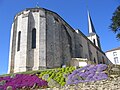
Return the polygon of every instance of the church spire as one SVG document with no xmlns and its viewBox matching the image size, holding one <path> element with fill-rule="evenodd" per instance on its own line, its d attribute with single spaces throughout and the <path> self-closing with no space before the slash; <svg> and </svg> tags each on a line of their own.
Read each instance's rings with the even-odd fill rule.
<svg viewBox="0 0 120 90">
<path fill-rule="evenodd" d="M 88 15 L 88 30 L 89 34 L 94 33 L 96 34 L 96 32 L 91 18 L 89 11 L 87 11 Z"/>
<path fill-rule="evenodd" d="M 88 39 L 94 43 L 95 45 L 101 49 L 99 37 L 96 32 L 91 18 L 90 15 L 89 11 L 87 11 L 88 15 L 88 30 L 89 34 Z"/>
</svg>

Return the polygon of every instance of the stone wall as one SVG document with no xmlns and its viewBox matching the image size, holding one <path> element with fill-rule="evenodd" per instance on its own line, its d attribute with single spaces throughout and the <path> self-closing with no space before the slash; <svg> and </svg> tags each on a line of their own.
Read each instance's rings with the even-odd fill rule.
<svg viewBox="0 0 120 90">
<path fill-rule="evenodd" d="M 47 17 L 47 22 L 46 20 L 47 24 L 46 34 L 47 42 L 46 40 L 47 45 L 46 49 L 47 47 L 47 54 L 46 52 L 47 56 L 46 54 L 47 59 L 47 63 L 46 63 L 48 68 L 59 67 L 60 67 L 62 59 L 61 56 L 62 58 L 61 54 L 62 56 L 62 51 L 61 51 L 62 49 L 61 44 L 63 43 L 60 42 L 61 36 L 60 37 L 61 33 L 60 34 L 61 30 L 61 26 L 59 22 L 55 20 L 54 16 L 50 14 L 47 12 L 46 19 Z"/>
<path fill-rule="evenodd" d="M 62 21 L 57 15 L 49 13 L 48 11 L 47 13 L 47 27 L 46 25 L 47 29 L 47 33 L 46 31 L 47 35 L 47 67 L 50 68 L 56 67 L 60 67 L 64 64 L 68 64 L 69 66 L 69 60 L 71 60 L 71 57 L 73 53 L 72 54 L 73 49 L 72 51 L 73 47 L 72 46 L 74 42 L 72 41 L 74 41 L 74 37 L 73 32 L 69 32 L 72 30 L 68 30 L 70 29 L 65 25 L 64 24 Z"/>
<path fill-rule="evenodd" d="M 74 85 L 69 85 L 64 87 L 58 88 L 54 87 L 56 88 L 53 88 L 39 89 L 36 90 L 120 90 L 120 81 L 119 83 L 120 77 L 116 77 L 118 78 L 110 78 L 107 80 L 95 81 L 91 82 L 81 83 Z"/>
</svg>

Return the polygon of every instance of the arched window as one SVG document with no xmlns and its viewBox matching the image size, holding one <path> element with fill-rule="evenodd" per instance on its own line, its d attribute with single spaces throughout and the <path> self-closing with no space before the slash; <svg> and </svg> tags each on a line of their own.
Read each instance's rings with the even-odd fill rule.
<svg viewBox="0 0 120 90">
<path fill-rule="evenodd" d="M 36 30 L 37 29 L 33 28 L 32 33 L 32 49 L 36 48 Z"/>
<path fill-rule="evenodd" d="M 102 59 L 103 64 L 105 64 L 105 61 L 103 56 Z"/>
<path fill-rule="evenodd" d="M 96 65 L 96 59 L 94 57 L 94 62 Z"/>
<path fill-rule="evenodd" d="M 20 43 L 21 35 L 21 31 L 19 31 L 18 34 L 18 42 L 17 47 L 17 51 L 20 51 Z"/>
<path fill-rule="evenodd" d="M 96 42 L 94 38 L 93 41 L 96 46 Z"/>
</svg>

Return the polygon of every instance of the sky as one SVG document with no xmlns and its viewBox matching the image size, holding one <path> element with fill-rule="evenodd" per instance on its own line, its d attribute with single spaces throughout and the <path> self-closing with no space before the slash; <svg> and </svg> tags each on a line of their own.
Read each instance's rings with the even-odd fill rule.
<svg viewBox="0 0 120 90">
<path fill-rule="evenodd" d="M 11 26 L 13 22 L 14 18 L 15 15 L 21 11 L 26 9 L 27 8 L 35 8 L 38 2 L 39 7 L 42 7 L 53 11 L 57 13 L 70 25 L 75 29 L 79 29 L 86 35 L 88 35 L 88 31 L 87 14 L 87 10 L 89 10 L 95 29 L 100 38 L 101 45 L 102 49 L 104 52 L 106 51 L 120 46 L 120 41 L 117 40 L 115 34 L 111 31 L 109 27 L 111 23 L 111 20 L 113 13 L 117 7 L 119 4 L 120 6 L 120 0 L 0 0 L 0 74 L 4 74 L 7 73 L 8 67 L 9 54 L 10 38 Z"/>
</svg>

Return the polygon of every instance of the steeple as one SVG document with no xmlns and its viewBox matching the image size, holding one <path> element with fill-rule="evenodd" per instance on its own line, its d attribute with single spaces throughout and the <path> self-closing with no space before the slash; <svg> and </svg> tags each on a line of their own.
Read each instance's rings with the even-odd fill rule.
<svg viewBox="0 0 120 90">
<path fill-rule="evenodd" d="M 89 34 L 88 39 L 94 43 L 95 45 L 101 49 L 101 47 L 99 37 L 96 32 L 91 18 L 89 11 L 87 11 L 88 17 L 88 30 Z"/>
<path fill-rule="evenodd" d="M 89 11 L 87 11 L 88 15 L 88 30 L 89 34 L 94 33 L 96 34 L 96 32 L 91 18 Z"/>
</svg>

